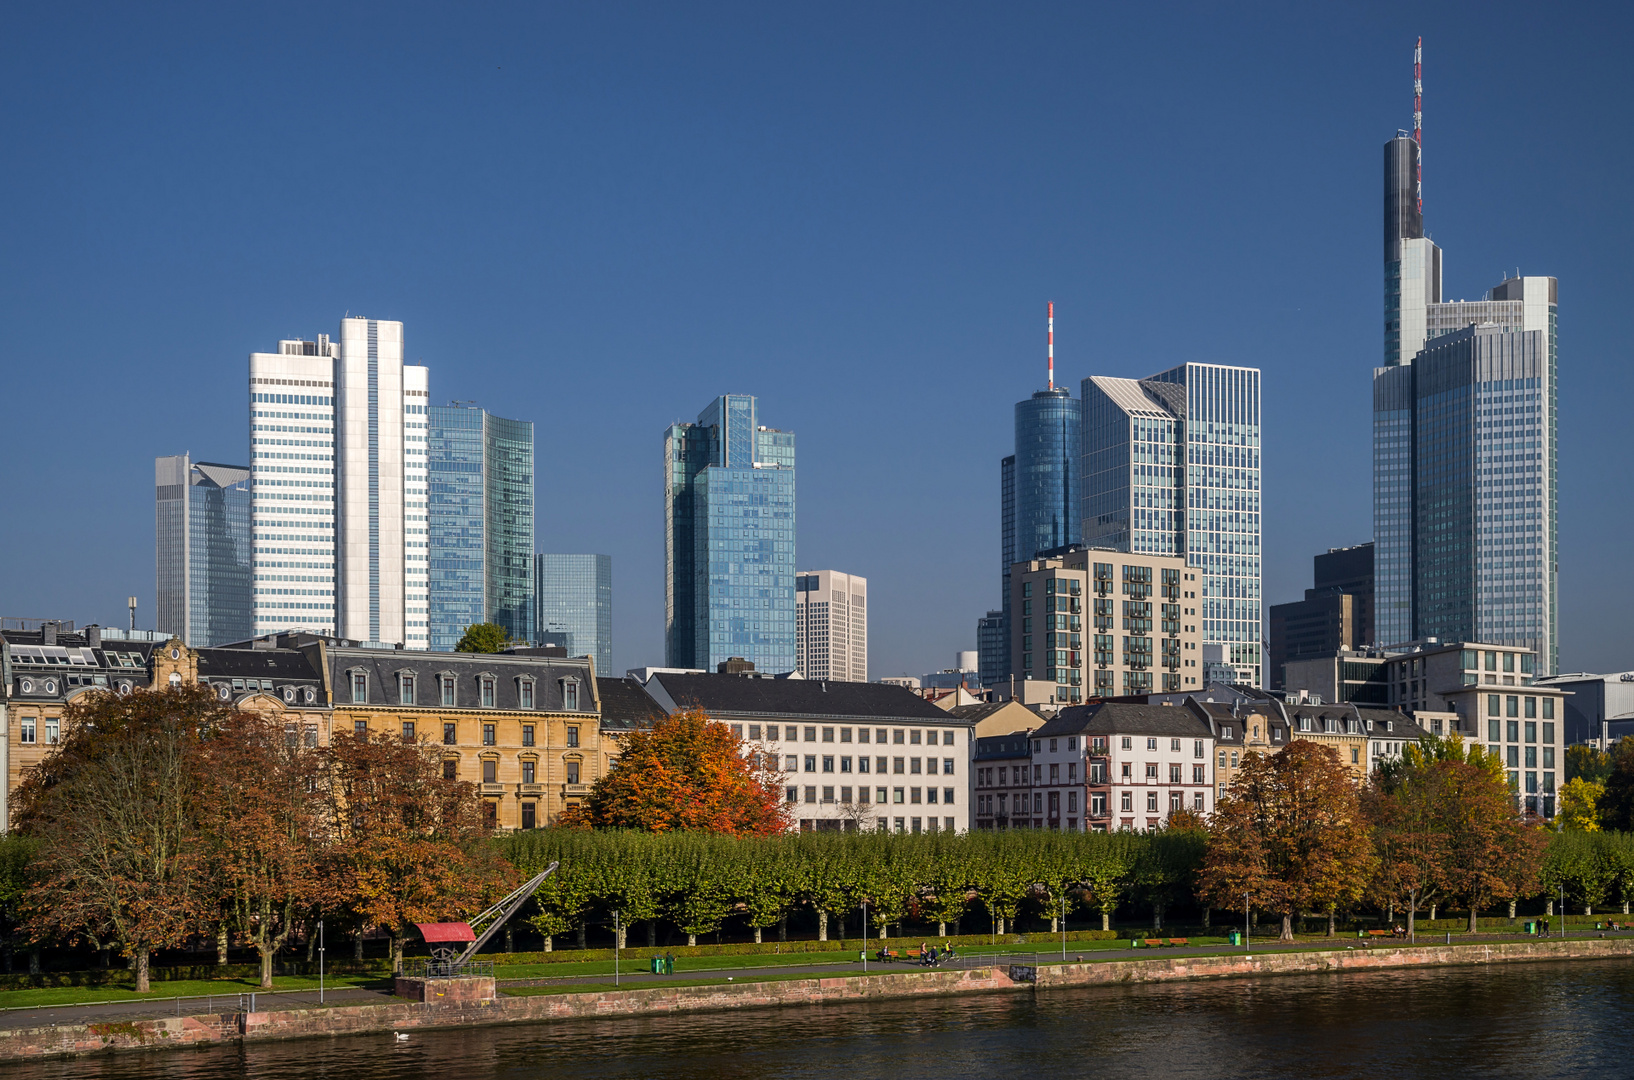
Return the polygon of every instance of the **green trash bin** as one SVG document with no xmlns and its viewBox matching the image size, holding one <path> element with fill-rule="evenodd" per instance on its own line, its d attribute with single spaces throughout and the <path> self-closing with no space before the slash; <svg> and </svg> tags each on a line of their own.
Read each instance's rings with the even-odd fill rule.
<svg viewBox="0 0 1634 1080">
<path fill-rule="evenodd" d="M 1233 947 L 1242 945 L 1240 932 L 1234 930 L 1231 931 L 1229 937 L 1230 943 Z"/>
<path fill-rule="evenodd" d="M 1537 921 L 1527 920 L 1524 925 L 1524 932 L 1528 935 L 1535 935 L 1537 932 Z"/>
</svg>

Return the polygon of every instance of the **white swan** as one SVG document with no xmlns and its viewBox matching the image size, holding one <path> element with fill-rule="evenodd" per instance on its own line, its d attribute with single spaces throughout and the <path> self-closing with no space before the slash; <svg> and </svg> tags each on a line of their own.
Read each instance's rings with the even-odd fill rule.
<svg viewBox="0 0 1634 1080">
<path fill-rule="evenodd" d="M 394 1037 L 396 1042 L 405 1042 L 409 1040 L 409 1034 L 394 1032 Z"/>
</svg>

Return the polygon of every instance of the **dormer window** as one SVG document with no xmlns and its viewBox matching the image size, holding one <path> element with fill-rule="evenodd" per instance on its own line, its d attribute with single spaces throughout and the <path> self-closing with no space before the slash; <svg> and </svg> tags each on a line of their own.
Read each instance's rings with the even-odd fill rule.
<svg viewBox="0 0 1634 1080">
<path fill-rule="evenodd" d="M 495 703 L 495 679 L 491 676 L 483 676 L 479 679 L 480 689 L 480 703 L 483 708 L 493 708 Z"/>
<path fill-rule="evenodd" d="M 1222 738 L 1228 740 L 1233 738 L 1233 730 L 1232 726 L 1222 726 Z"/>
<path fill-rule="evenodd" d="M 523 709 L 531 709 L 535 708 L 534 691 L 534 680 L 527 678 L 519 680 L 519 707 Z"/>
<path fill-rule="evenodd" d="M 1303 732 L 1310 732 L 1312 729 L 1310 716 L 1301 716 L 1299 719 L 1299 729 Z"/>
<path fill-rule="evenodd" d="M 578 699 L 579 689 L 577 681 L 572 679 L 562 681 L 563 703 L 563 709 L 569 711 L 577 711 L 579 707 Z"/>
<path fill-rule="evenodd" d="M 445 707 L 454 707 L 456 703 L 455 678 L 451 675 L 441 675 L 439 679 L 441 705 Z"/>
<path fill-rule="evenodd" d="M 351 703 L 368 703 L 368 684 L 366 672 L 352 672 L 351 677 Z"/>
<path fill-rule="evenodd" d="M 410 706 L 416 704 L 415 693 L 415 676 L 411 673 L 403 673 L 399 675 L 400 704 Z"/>
</svg>

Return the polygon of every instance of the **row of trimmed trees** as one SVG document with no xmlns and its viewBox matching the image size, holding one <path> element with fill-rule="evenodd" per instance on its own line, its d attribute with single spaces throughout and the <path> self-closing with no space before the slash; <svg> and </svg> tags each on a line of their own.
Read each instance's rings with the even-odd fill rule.
<svg viewBox="0 0 1634 1080">
<path fill-rule="evenodd" d="M 764 932 L 803 908 L 815 913 L 820 941 L 830 939 L 831 919 L 858 926 L 865 903 L 869 931 L 885 937 L 886 927 L 904 922 L 953 924 L 981 909 L 983 929 L 1003 930 L 1021 914 L 1052 918 L 1082 909 L 1100 914 L 1104 929 L 1119 906 L 1135 900 L 1152 906 L 1159 920 L 1168 905 L 1188 897 L 1204 853 L 1205 835 L 1192 830 L 1110 834 L 1028 831 L 955 834 L 808 833 L 768 837 L 559 829 L 513 834 L 495 842 L 525 876 L 557 860 L 561 867 L 536 894 L 538 909 L 532 924 L 548 937 L 593 923 L 611 924 L 616 909 L 624 926 L 643 925 L 651 945 L 659 922 L 670 923 L 689 936 L 689 945 L 736 916 L 761 940 Z"/>
<path fill-rule="evenodd" d="M 151 952 L 213 938 L 224 963 L 229 942 L 255 949 L 260 959 L 262 985 L 271 986 L 273 956 L 294 937 L 307 937 L 320 917 L 354 933 L 359 947 L 366 928 L 389 931 L 396 962 L 413 922 L 442 920 L 454 911 L 475 911 L 511 885 L 514 871 L 486 842 L 480 802 L 471 784 L 444 779 L 438 757 L 428 746 L 380 735 L 339 735 L 327 749 L 308 745 L 300 730 L 220 702 L 207 687 L 186 686 L 122 696 L 100 693 L 69 707 L 61 744 L 17 789 L 11 850 L 26 854 L 6 908 L 29 939 L 112 949 L 131 959 L 138 991 L 148 990 Z"/>
</svg>

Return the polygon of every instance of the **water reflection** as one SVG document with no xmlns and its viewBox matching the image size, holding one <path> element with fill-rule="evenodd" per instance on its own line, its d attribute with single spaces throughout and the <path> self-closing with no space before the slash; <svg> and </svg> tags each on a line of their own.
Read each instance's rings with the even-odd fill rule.
<svg viewBox="0 0 1634 1080">
<path fill-rule="evenodd" d="M 1590 964 L 1542 964 L 1109 988 L 1029 996 L 1004 995 L 673 1017 L 632 1018 L 416 1033 L 403 1045 L 384 1035 L 42 1063 L 7 1069 L 7 1080 L 204 1080 L 236 1075 L 256 1080 L 573 1080 L 590 1077 L 725 1080 L 828 1078 L 897 1080 L 1013 1077 L 1183 1078 L 1202 1077 L 1394 1078 L 1624 1076 L 1634 1071 L 1634 1039 L 1622 1017 L 1634 986 L 1634 963 L 1607 961 Z"/>
</svg>

